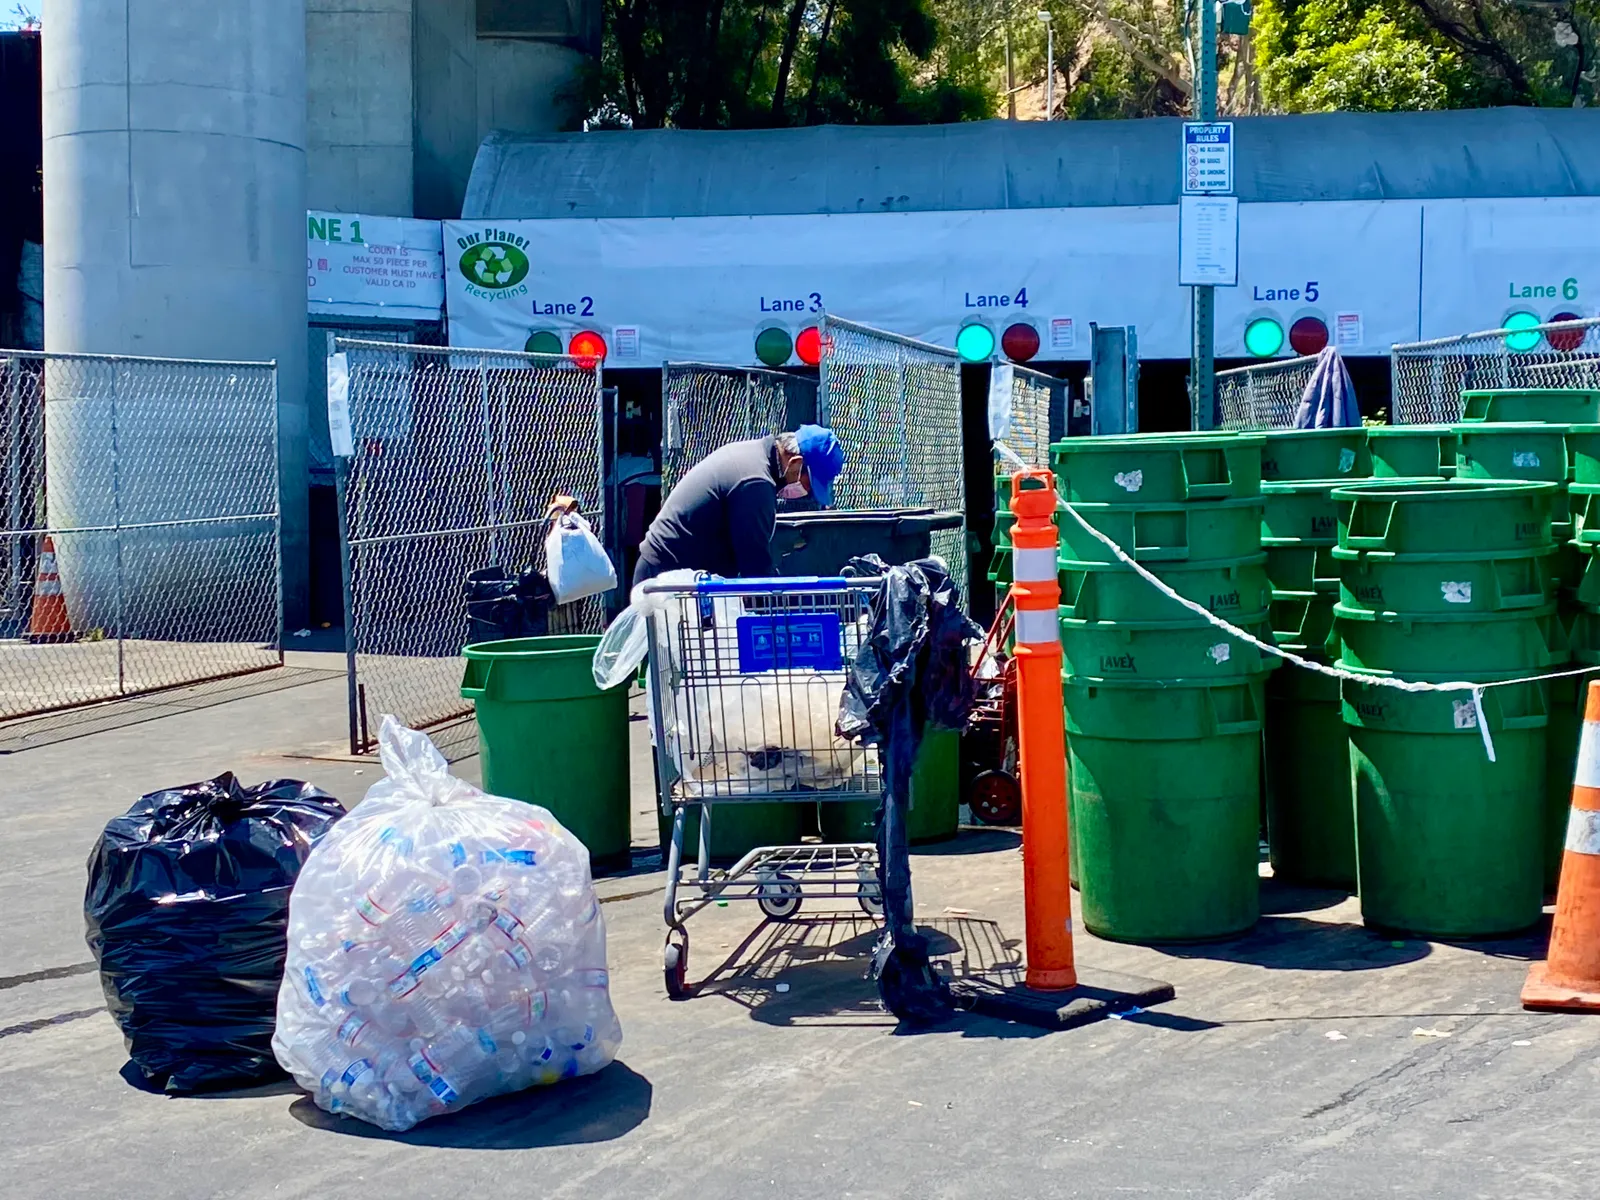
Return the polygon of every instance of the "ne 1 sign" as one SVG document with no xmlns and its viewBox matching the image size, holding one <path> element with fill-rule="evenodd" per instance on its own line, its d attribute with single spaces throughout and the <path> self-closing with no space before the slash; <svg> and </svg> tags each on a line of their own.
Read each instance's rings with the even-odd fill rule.
<svg viewBox="0 0 1600 1200">
<path fill-rule="evenodd" d="M 420 320 L 441 320 L 445 294 L 441 226 L 433 221 L 310 210 L 307 215 L 307 294 L 309 315 Z"/>
<path fill-rule="evenodd" d="M 1233 124 L 1229 122 L 1184 122 L 1183 129 L 1182 164 L 1182 190 L 1184 195 L 1207 195 L 1230 194 L 1234 192 L 1233 169 Z"/>
</svg>

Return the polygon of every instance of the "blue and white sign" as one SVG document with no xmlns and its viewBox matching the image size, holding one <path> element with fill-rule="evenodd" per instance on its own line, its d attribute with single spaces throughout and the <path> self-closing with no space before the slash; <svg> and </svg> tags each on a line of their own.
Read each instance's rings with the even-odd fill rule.
<svg viewBox="0 0 1600 1200">
<path fill-rule="evenodd" d="M 800 614 L 742 615 L 736 621 L 740 672 L 748 674 L 784 669 L 807 669 L 821 671 L 842 670 L 841 623 L 838 612 Z"/>
<path fill-rule="evenodd" d="M 1234 191 L 1233 154 L 1233 122 L 1184 122 L 1183 127 L 1182 162 L 1181 169 L 1183 195 L 1231 195 Z"/>
</svg>

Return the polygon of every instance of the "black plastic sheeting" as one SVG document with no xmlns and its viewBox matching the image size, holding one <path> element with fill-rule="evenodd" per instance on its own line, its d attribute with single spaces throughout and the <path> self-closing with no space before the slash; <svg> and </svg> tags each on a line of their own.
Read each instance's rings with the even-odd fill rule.
<svg viewBox="0 0 1600 1200">
<path fill-rule="evenodd" d="M 496 566 L 469 572 L 464 585 L 469 626 L 465 644 L 472 645 L 495 641 L 546 635 L 548 631 L 548 614 L 555 605 L 554 594 L 544 574 L 530 567 L 511 575 L 502 567 Z"/>
<path fill-rule="evenodd" d="M 947 983 L 930 964 L 926 939 L 915 926 L 906 823 L 913 765 L 928 728 L 963 729 L 974 701 L 974 687 L 968 672 L 968 643 L 984 634 L 961 610 L 959 590 L 937 557 L 885 569 L 880 559 L 854 559 L 846 573 L 862 577 L 884 574 L 884 590 L 873 600 L 871 629 L 849 668 L 837 726 L 839 736 L 880 746 L 888 785 L 878 825 L 879 876 L 886 926 L 874 950 L 872 971 L 884 1004 L 898 1019 L 917 1026 L 936 1024 L 954 1012 Z"/>
<path fill-rule="evenodd" d="M 109 1011 L 123 1031 L 131 1059 L 153 1085 L 177 1092 L 212 1090 L 256 1084 L 282 1075 L 271 1048 L 277 997 L 286 959 L 288 906 L 292 885 L 313 846 L 345 812 L 338 801 L 310 784 L 284 779 L 245 788 L 230 772 L 211 780 L 148 794 L 108 824 L 89 857 L 85 903 L 86 939 L 97 963 Z"/>
</svg>

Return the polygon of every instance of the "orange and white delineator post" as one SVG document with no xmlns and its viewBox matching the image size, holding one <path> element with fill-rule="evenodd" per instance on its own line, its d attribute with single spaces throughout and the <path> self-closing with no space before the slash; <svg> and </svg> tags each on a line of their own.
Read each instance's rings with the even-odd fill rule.
<svg viewBox="0 0 1600 1200">
<path fill-rule="evenodd" d="M 1589 682 L 1552 932 L 1546 960 L 1532 965 L 1520 997 L 1524 1008 L 1540 1010 L 1600 1010 L 1600 680 Z"/>
<path fill-rule="evenodd" d="M 1065 990 L 1078 984 L 1073 951 L 1069 855 L 1061 645 L 1059 631 L 1058 532 L 1053 520 L 1058 505 L 1053 474 L 1044 468 L 1017 472 L 1012 480 L 1011 507 L 1016 519 L 1012 532 L 1013 603 L 1017 672 L 1019 773 L 1023 815 L 1023 857 L 1026 928 L 1026 986 L 1039 990 Z"/>
</svg>

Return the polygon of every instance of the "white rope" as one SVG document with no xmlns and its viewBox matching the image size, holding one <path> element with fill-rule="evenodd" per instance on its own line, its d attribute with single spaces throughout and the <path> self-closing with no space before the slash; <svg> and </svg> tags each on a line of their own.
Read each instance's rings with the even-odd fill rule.
<svg viewBox="0 0 1600 1200">
<path fill-rule="evenodd" d="M 1072 517 L 1082 528 L 1107 547 L 1116 558 L 1160 592 L 1231 636 L 1269 654 L 1320 675 L 1364 685 L 1382 686 L 1413 693 L 1467 691 L 1471 693 L 1475 716 L 1490 762 L 1497 760 L 1482 705 L 1482 693 L 1487 689 L 1583 675 L 1600 671 L 1599 665 L 1512 679 L 1483 682 L 1428 682 L 1357 673 L 1304 658 L 1276 645 L 1265 642 L 1219 617 L 1203 605 L 1184 597 L 1126 553 L 1115 541 L 1093 526 L 1067 502 L 1058 496 L 1057 507 Z M 1004 444 L 996 441 L 996 452 L 1023 470 L 1033 469 Z"/>
</svg>

